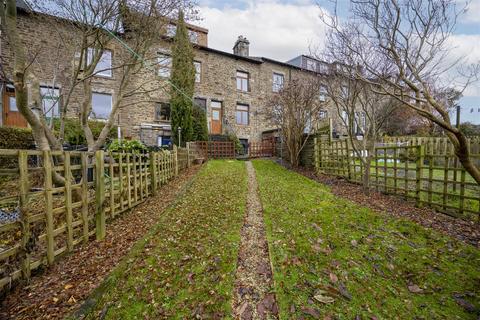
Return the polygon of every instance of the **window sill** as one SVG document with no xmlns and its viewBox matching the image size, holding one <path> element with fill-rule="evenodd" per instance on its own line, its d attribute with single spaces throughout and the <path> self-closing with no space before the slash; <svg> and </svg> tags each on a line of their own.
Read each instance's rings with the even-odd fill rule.
<svg viewBox="0 0 480 320">
<path fill-rule="evenodd" d="M 100 79 L 113 80 L 114 80 L 114 77 L 112 76 L 103 75 L 99 74 L 95 74 L 97 75 L 94 75 L 94 78 Z"/>
</svg>

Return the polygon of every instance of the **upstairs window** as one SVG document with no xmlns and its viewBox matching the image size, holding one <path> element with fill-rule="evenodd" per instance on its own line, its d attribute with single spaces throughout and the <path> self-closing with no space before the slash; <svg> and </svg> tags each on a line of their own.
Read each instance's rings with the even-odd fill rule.
<svg viewBox="0 0 480 320">
<path fill-rule="evenodd" d="M 188 30 L 188 35 L 191 43 L 192 42 L 194 44 L 198 44 L 198 34 L 197 32 L 192 30 Z"/>
<path fill-rule="evenodd" d="M 108 77 L 112 77 L 112 51 L 108 50 L 104 50 L 102 55 L 97 64 L 94 70 L 95 75 L 99 76 Z M 94 54 L 94 48 L 88 48 L 87 53 L 87 65 L 90 65 L 92 63 Z"/>
<path fill-rule="evenodd" d="M 201 62 L 195 61 L 194 60 L 195 76 L 195 81 L 196 83 L 200 83 L 201 81 Z"/>
<path fill-rule="evenodd" d="M 166 34 L 168 37 L 172 37 L 173 38 L 175 36 L 176 32 L 177 26 L 173 24 L 168 24 L 166 27 Z"/>
<path fill-rule="evenodd" d="M 329 68 L 327 64 L 325 63 L 320 63 L 319 66 L 319 72 L 322 73 L 327 74 L 329 70 Z"/>
<path fill-rule="evenodd" d="M 60 113 L 60 94 L 58 88 L 48 87 L 44 87 L 40 87 L 40 91 L 42 102 L 42 109 L 45 117 L 50 118 L 54 118 L 59 117 Z"/>
<path fill-rule="evenodd" d="M 316 71 L 316 64 L 315 60 L 308 58 L 306 60 L 306 69 L 313 71 Z"/>
<path fill-rule="evenodd" d="M 170 121 L 170 115 L 171 113 L 170 104 L 161 102 L 162 103 L 156 103 L 155 108 L 155 120 L 158 121 Z"/>
<path fill-rule="evenodd" d="M 328 111 L 326 110 L 320 110 L 319 113 L 319 119 L 322 120 L 326 119 L 328 116 Z"/>
<path fill-rule="evenodd" d="M 236 123 L 239 125 L 248 125 L 249 123 L 249 105 L 237 103 L 236 110 Z"/>
<path fill-rule="evenodd" d="M 92 92 L 92 108 L 90 116 L 95 119 L 101 119 L 106 120 L 109 118 L 112 108 L 112 95 L 110 94 Z"/>
<path fill-rule="evenodd" d="M 237 90 L 245 92 L 248 92 L 249 90 L 249 74 L 246 72 L 241 71 L 237 71 L 236 74 L 236 80 Z"/>
<path fill-rule="evenodd" d="M 322 102 L 326 101 L 327 91 L 327 87 L 325 85 L 321 85 L 320 87 L 319 100 Z"/>
<path fill-rule="evenodd" d="M 279 92 L 282 88 L 283 90 L 284 82 L 284 75 L 282 74 L 277 73 L 273 73 L 273 84 L 272 88 L 273 92 Z"/>
<path fill-rule="evenodd" d="M 158 74 L 160 77 L 169 78 L 171 73 L 172 61 L 172 59 L 170 55 L 162 53 L 158 53 L 158 61 L 159 67 Z"/>
</svg>

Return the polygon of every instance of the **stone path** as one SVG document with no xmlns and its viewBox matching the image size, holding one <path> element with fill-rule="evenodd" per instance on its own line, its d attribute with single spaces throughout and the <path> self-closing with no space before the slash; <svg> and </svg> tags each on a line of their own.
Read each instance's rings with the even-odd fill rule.
<svg viewBox="0 0 480 320">
<path fill-rule="evenodd" d="M 246 163 L 248 175 L 248 190 L 247 207 L 245 219 L 241 232 L 241 240 L 236 275 L 233 309 L 235 314 L 235 318 L 244 320 L 253 319 L 274 319 L 278 318 L 278 309 L 274 292 L 273 291 L 273 280 L 270 260 L 265 232 L 265 228 L 262 208 L 258 192 L 258 187 L 255 174 L 255 171 L 251 162 L 247 161 Z"/>
</svg>

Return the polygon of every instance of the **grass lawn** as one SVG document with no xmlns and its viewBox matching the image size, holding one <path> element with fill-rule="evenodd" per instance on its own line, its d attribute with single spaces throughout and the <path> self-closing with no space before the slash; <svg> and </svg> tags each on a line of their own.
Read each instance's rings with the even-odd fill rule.
<svg viewBox="0 0 480 320">
<path fill-rule="evenodd" d="M 143 242 L 138 244 L 127 258 L 113 273 L 96 294 L 99 298 L 88 318 L 97 319 L 101 313 L 107 319 L 130 319 L 134 318 L 167 319 L 190 319 L 198 317 L 203 319 L 222 318 L 230 316 L 235 271 L 240 238 L 240 232 L 245 210 L 247 186 L 247 177 L 244 162 L 230 161 L 209 161 L 194 180 L 185 195 L 181 196 L 175 205 L 167 210 Z"/>
<path fill-rule="evenodd" d="M 362 319 L 477 319 L 480 312 L 480 251 L 476 249 L 406 220 L 392 218 L 358 206 L 346 200 L 334 197 L 326 187 L 268 161 L 254 161 L 264 213 L 273 267 L 276 293 L 281 317 L 285 319 L 295 319 L 301 316 L 324 319 L 329 316 L 339 319 L 353 319 L 358 316 Z"/>
</svg>

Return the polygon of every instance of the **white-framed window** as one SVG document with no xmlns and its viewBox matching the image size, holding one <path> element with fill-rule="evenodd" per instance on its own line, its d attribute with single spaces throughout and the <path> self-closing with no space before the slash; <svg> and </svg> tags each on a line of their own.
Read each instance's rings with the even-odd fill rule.
<svg viewBox="0 0 480 320">
<path fill-rule="evenodd" d="M 40 92 L 42 103 L 42 109 L 45 117 L 50 118 L 54 118 L 59 117 L 60 113 L 60 91 L 58 88 L 43 86 L 40 87 Z"/>
<path fill-rule="evenodd" d="M 191 42 L 195 44 L 198 44 L 198 34 L 197 32 L 192 30 L 188 30 L 188 35 Z"/>
<path fill-rule="evenodd" d="M 239 125 L 248 125 L 249 123 L 249 105 L 245 104 L 237 103 L 236 108 L 236 123 Z"/>
<path fill-rule="evenodd" d="M 159 53 L 158 56 L 158 62 L 159 66 L 158 75 L 162 77 L 169 78 L 171 74 L 172 61 L 172 57 L 170 55 L 163 53 Z"/>
<path fill-rule="evenodd" d="M 320 110 L 319 113 L 319 119 L 322 120 L 326 119 L 328 116 L 328 111 L 326 110 Z"/>
<path fill-rule="evenodd" d="M 316 71 L 316 61 L 312 59 L 308 58 L 306 60 L 306 66 L 307 70 Z"/>
<path fill-rule="evenodd" d="M 201 62 L 197 61 L 194 61 L 195 75 L 195 81 L 196 83 L 200 83 L 201 81 Z"/>
<path fill-rule="evenodd" d="M 166 27 L 166 34 L 168 37 L 172 37 L 172 38 L 174 37 L 176 33 L 177 27 L 175 24 L 168 24 Z"/>
<path fill-rule="evenodd" d="M 328 73 L 329 69 L 328 65 L 325 63 L 319 63 L 319 71 L 320 73 L 324 73 L 324 74 Z"/>
<path fill-rule="evenodd" d="M 249 73 L 242 71 L 237 71 L 236 74 L 236 82 L 237 90 L 245 92 L 248 92 L 249 90 Z"/>
<path fill-rule="evenodd" d="M 341 94 L 343 98 L 348 98 L 349 94 L 349 87 L 346 85 L 342 85 L 341 90 Z"/>
<path fill-rule="evenodd" d="M 107 120 L 110 115 L 112 108 L 112 94 L 93 92 L 92 95 L 92 108 L 91 112 L 90 117 L 96 119 L 100 119 Z"/>
<path fill-rule="evenodd" d="M 283 90 L 284 82 L 284 75 L 279 73 L 273 73 L 273 78 L 272 91 L 275 92 L 279 92 L 282 88 Z"/>
<path fill-rule="evenodd" d="M 170 105 L 169 103 L 160 102 L 155 104 L 155 121 L 170 121 L 171 114 L 171 110 Z"/>
<path fill-rule="evenodd" d="M 325 85 L 321 85 L 320 87 L 319 94 L 319 100 L 322 102 L 326 101 L 327 91 L 327 87 Z"/>
<path fill-rule="evenodd" d="M 112 77 L 112 51 L 108 50 L 104 50 L 101 57 L 98 62 L 94 70 L 95 75 L 99 76 L 108 77 Z M 92 62 L 94 53 L 94 48 L 88 48 L 87 53 L 87 63 L 89 66 Z"/>
</svg>

